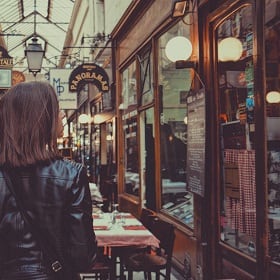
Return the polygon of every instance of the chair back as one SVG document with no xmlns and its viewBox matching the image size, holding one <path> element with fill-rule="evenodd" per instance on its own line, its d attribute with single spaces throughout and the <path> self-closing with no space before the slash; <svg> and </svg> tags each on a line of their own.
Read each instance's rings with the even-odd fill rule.
<svg viewBox="0 0 280 280">
<path fill-rule="evenodd" d="M 141 223 L 148 229 L 150 230 L 151 229 L 151 225 L 153 221 L 153 220 L 156 216 L 156 215 L 153 211 L 146 208 L 142 208 L 140 218 Z"/>
<path fill-rule="evenodd" d="M 161 254 L 163 249 L 164 253 L 164 254 L 168 261 L 171 261 L 175 237 L 175 230 L 173 225 L 172 224 L 157 218 L 153 220 L 151 231 L 159 240 L 160 242 L 160 252 Z"/>
</svg>

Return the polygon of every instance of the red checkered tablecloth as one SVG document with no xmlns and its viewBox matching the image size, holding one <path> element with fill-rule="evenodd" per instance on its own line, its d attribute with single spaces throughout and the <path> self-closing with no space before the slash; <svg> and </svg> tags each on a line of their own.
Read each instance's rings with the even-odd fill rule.
<svg viewBox="0 0 280 280">
<path fill-rule="evenodd" d="M 228 225 L 230 225 L 232 229 L 236 229 L 243 233 L 247 234 L 255 240 L 256 232 L 256 197 L 255 174 L 255 150 L 236 150 L 226 149 L 224 152 L 224 162 L 237 164 L 238 168 L 239 176 L 239 183 L 240 199 L 230 198 L 232 197 L 226 197 L 226 204 L 225 211 L 227 219 Z"/>
</svg>

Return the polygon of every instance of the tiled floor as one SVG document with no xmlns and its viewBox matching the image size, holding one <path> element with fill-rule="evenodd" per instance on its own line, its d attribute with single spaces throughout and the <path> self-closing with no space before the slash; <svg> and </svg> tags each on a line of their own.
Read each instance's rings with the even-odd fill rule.
<svg viewBox="0 0 280 280">
<path fill-rule="evenodd" d="M 134 272 L 133 276 L 133 280 L 144 280 L 143 272 L 137 273 L 138 272 Z M 174 271 L 171 276 L 171 280 L 184 280 L 184 278 Z M 155 277 L 153 274 L 152 279 L 155 279 Z M 162 277 L 161 279 L 163 279 Z"/>
<path fill-rule="evenodd" d="M 176 270 L 172 269 L 171 277 L 170 280 L 185 280 L 184 277 L 179 274 Z M 133 280 L 144 280 L 144 276 L 143 272 L 134 272 L 133 275 Z M 152 275 L 152 280 L 156 279 L 155 278 L 155 275 Z M 164 277 L 160 278 L 163 279 L 163 278 Z M 127 280 L 127 277 L 126 278 Z"/>
<path fill-rule="evenodd" d="M 144 280 L 144 277 L 143 272 L 134 272 L 133 275 L 133 280 Z M 183 280 L 185 279 L 176 272 L 177 271 L 173 271 L 171 275 L 171 276 L 170 280 Z M 155 278 L 155 275 L 152 275 L 152 280 L 156 279 Z M 127 275 L 126 278 L 127 280 Z M 86 278 L 89 279 L 91 278 Z M 161 279 L 163 279 L 162 277 Z"/>
<path fill-rule="evenodd" d="M 171 276 L 170 280 L 186 280 L 183 276 L 178 273 L 173 267 L 171 271 Z M 144 273 L 142 272 L 133 272 L 133 280 L 144 280 Z M 120 266 L 118 262 L 117 263 L 116 270 L 117 268 L 116 274 L 119 275 L 120 273 Z M 125 272 L 124 270 L 125 279 L 127 280 L 128 279 L 126 270 Z M 152 280 L 154 280 L 156 279 L 155 274 L 152 273 Z M 93 279 L 95 278 L 88 276 L 87 275 L 86 280 Z M 83 279 L 83 274 L 80 274 L 80 279 Z M 116 280 L 121 279 L 118 276 Z M 165 278 L 161 277 L 160 280 L 162 280 Z M 164 270 L 163 271 L 164 273 Z"/>
</svg>

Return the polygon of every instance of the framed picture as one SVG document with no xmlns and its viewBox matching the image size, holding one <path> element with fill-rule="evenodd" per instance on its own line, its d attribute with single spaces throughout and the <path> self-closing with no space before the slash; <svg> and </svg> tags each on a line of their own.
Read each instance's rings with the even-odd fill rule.
<svg viewBox="0 0 280 280">
<path fill-rule="evenodd" d="M 10 69 L 0 69 L 0 88 L 9 88 L 11 87 L 12 79 L 12 70 Z"/>
</svg>

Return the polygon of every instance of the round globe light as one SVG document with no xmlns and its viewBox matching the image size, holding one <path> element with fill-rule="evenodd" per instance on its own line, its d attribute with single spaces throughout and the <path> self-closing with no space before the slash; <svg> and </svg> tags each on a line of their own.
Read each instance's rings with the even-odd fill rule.
<svg viewBox="0 0 280 280">
<path fill-rule="evenodd" d="M 165 52 L 167 57 L 170 61 L 174 62 L 182 60 L 188 60 L 190 57 L 192 53 L 192 45 L 190 41 L 190 40 L 185 37 L 181 36 L 178 36 L 173 38 L 168 41 L 165 48 Z"/>
<path fill-rule="evenodd" d="M 79 114 L 78 121 L 79 123 L 84 124 L 91 122 L 90 121 L 90 116 L 86 114 L 81 114 L 80 116 Z"/>
<path fill-rule="evenodd" d="M 271 91 L 267 93 L 266 97 L 266 101 L 269 103 L 280 103 L 280 92 L 278 91 Z"/>
<path fill-rule="evenodd" d="M 243 47 L 241 41 L 238 39 L 234 37 L 230 37 L 223 39 L 219 42 L 218 47 L 218 57 L 220 61 L 235 61 L 239 60 L 241 56 L 243 51 Z"/>
</svg>

